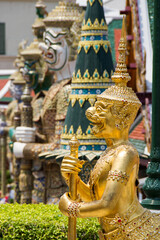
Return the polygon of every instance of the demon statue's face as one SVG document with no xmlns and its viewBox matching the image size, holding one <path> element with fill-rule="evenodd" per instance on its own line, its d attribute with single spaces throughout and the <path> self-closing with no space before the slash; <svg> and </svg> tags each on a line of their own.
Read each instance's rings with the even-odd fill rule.
<svg viewBox="0 0 160 240">
<path fill-rule="evenodd" d="M 112 116 L 110 108 L 111 108 L 111 104 L 108 104 L 104 101 L 97 101 L 94 107 L 91 107 L 87 109 L 86 114 L 87 118 L 91 121 L 93 126 L 92 130 L 94 135 L 98 137 L 109 137 L 111 136 L 113 132 L 113 128 L 115 128 L 115 124 L 113 116 Z"/>
<path fill-rule="evenodd" d="M 38 62 L 38 60 L 28 59 L 24 62 L 24 64 L 23 75 L 26 81 L 30 86 L 30 87 L 34 89 L 38 83 L 38 72 L 36 70 L 36 65 Z"/>
<path fill-rule="evenodd" d="M 51 29 L 47 29 L 45 33 L 44 32 L 44 37 L 45 43 L 40 44 L 40 49 L 42 49 L 44 51 L 45 59 L 48 65 L 50 71 L 61 71 L 66 65 L 68 61 L 68 58 L 69 52 L 67 43 L 65 39 L 66 33 L 61 31 L 62 32 L 55 32 Z"/>
<path fill-rule="evenodd" d="M 42 55 L 38 57 L 27 57 L 24 62 L 23 74 L 25 81 L 29 84 L 30 88 L 31 88 L 36 92 L 43 89 L 45 84 L 44 81 L 46 76 L 47 70 L 47 65 Z M 48 87 L 51 85 L 50 81 L 49 83 L 48 81 L 49 86 Z"/>
</svg>

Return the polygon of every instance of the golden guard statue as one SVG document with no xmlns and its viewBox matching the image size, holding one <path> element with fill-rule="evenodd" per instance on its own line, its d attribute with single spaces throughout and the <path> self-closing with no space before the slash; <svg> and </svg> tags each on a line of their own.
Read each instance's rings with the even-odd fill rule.
<svg viewBox="0 0 160 240">
<path fill-rule="evenodd" d="M 126 66 L 126 47 L 124 35 L 124 22 L 119 47 L 119 58 L 115 73 L 112 77 L 112 80 L 115 81 L 115 86 L 112 86 L 106 90 L 102 94 L 97 96 L 97 101 L 94 107 L 89 108 L 86 112 L 86 115 L 93 125 L 93 132 L 96 136 L 105 138 L 108 147 L 101 156 L 90 175 L 89 183 L 85 184 L 77 174 L 84 163 L 73 157 L 65 157 L 62 162 L 61 169 L 62 174 L 68 183 L 70 173 L 75 174 L 77 181 L 77 189 L 80 201 L 74 201 L 70 199 L 70 194 L 66 193 L 60 199 L 59 207 L 63 214 L 69 217 L 78 217 L 82 218 L 89 217 L 98 217 L 101 225 L 101 229 L 99 233 L 100 239 L 107 240 L 111 239 L 122 240 L 129 240 L 160 239 L 160 214 L 152 213 L 142 207 L 138 200 L 137 195 L 139 160 L 138 152 L 128 140 L 128 135 L 129 129 L 135 118 L 141 103 L 132 89 L 127 87 L 127 83 L 130 79 Z"/>
</svg>

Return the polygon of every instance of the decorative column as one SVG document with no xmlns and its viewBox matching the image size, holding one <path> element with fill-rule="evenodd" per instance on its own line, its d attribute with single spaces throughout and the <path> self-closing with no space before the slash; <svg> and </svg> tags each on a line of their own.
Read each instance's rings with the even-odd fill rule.
<svg viewBox="0 0 160 240">
<path fill-rule="evenodd" d="M 15 191 L 15 195 L 14 202 L 20 203 L 20 196 L 19 181 L 20 167 L 21 159 L 19 158 L 15 158 L 17 157 L 13 156 L 13 173 L 14 177 Z M 20 110 L 17 105 L 17 108 L 14 113 L 14 128 L 15 128 L 21 125 Z"/>
<path fill-rule="evenodd" d="M 20 170 L 19 183 L 19 187 L 21 194 L 21 198 L 20 203 L 31 203 L 32 195 L 33 182 L 32 173 L 32 160 L 24 159 L 21 160 Z M 28 127 L 32 127 L 32 114 L 33 116 L 31 104 L 32 96 L 31 98 L 29 87 L 27 82 L 25 87 L 24 92 L 21 98 L 23 102 L 23 106 L 21 114 L 21 126 Z"/>
<path fill-rule="evenodd" d="M 25 87 L 25 81 L 19 68 L 19 70 L 12 76 L 13 81 L 14 95 L 15 100 L 16 98 L 17 103 L 16 107 L 14 111 L 14 117 L 13 128 L 10 128 L 9 130 L 9 134 L 10 138 L 14 143 L 16 140 L 15 133 L 15 129 L 20 126 L 21 126 L 21 115 L 19 105 L 21 101 L 21 97 L 23 93 L 24 85 Z M 13 156 L 13 172 L 15 189 L 15 193 L 14 202 L 20 203 L 20 197 L 19 182 L 20 166 L 21 160 L 20 158 L 16 158 L 13 153 L 12 158 Z M 23 66 L 23 63 L 21 58 L 19 56 L 19 66 Z"/>
<path fill-rule="evenodd" d="M 7 147 L 7 131 L 5 130 L 6 124 L 5 116 L 4 111 L 1 111 L 0 128 L 1 126 L 0 142 L 0 150 L 1 166 L 1 197 L 4 197 L 6 194 L 6 163 Z"/>
<path fill-rule="evenodd" d="M 153 74 L 152 95 L 152 135 L 151 156 L 151 161 L 147 169 L 148 178 L 147 178 L 143 187 L 144 190 L 146 194 L 147 198 L 142 201 L 142 205 L 147 208 L 152 209 L 160 209 L 160 66 L 160 46 L 159 42 L 160 36 L 160 23 L 159 19 L 160 9 L 160 1 L 158 0 L 154 0 L 154 26 L 153 59 Z"/>
</svg>

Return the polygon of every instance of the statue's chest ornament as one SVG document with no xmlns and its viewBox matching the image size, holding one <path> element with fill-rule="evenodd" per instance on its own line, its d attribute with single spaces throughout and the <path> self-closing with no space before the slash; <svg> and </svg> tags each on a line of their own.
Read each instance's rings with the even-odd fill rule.
<svg viewBox="0 0 160 240">
<path fill-rule="evenodd" d="M 113 171 L 111 170 L 112 166 L 112 163 L 116 157 L 119 152 L 123 149 L 127 150 L 127 149 L 131 147 L 127 145 L 127 146 L 122 145 L 118 147 L 111 149 L 107 149 L 102 155 L 98 161 L 90 175 L 90 179 L 89 182 L 91 194 L 93 200 L 96 200 L 95 187 L 96 186 L 98 182 L 103 182 L 103 179 L 107 180 L 111 180 L 119 182 L 125 185 L 127 184 L 129 177 L 130 176 L 126 174 L 126 172 L 119 171 L 115 170 Z"/>
<path fill-rule="evenodd" d="M 93 170 L 90 175 L 89 186 L 90 184 L 91 195 L 94 201 L 95 200 L 96 200 L 95 192 L 94 187 L 95 189 L 95 186 L 101 177 L 105 175 L 105 179 L 106 179 L 109 172 L 111 168 L 112 164 L 112 160 L 115 154 L 115 149 L 112 149 L 107 152 L 109 153 L 106 153 L 106 150 L 104 153 L 98 161 L 95 166 Z"/>
</svg>

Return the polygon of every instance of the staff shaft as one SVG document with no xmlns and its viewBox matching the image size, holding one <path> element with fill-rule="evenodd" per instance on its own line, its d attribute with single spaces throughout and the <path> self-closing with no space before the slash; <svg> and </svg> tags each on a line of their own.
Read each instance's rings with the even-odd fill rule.
<svg viewBox="0 0 160 240">
<path fill-rule="evenodd" d="M 75 174 L 71 174 L 70 177 L 69 186 L 69 190 L 71 199 L 75 201 L 77 198 L 77 180 L 76 180 L 77 178 Z M 68 240 L 76 240 L 76 218 L 74 217 L 69 217 L 68 222 Z M 71 154 L 69 154 L 73 157 L 78 158 L 78 150 L 79 144 L 78 140 L 74 137 L 73 137 L 70 142 Z"/>
</svg>

